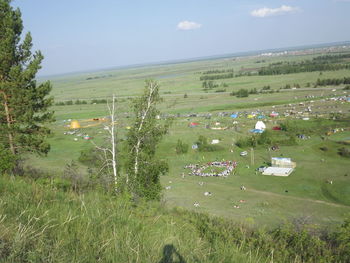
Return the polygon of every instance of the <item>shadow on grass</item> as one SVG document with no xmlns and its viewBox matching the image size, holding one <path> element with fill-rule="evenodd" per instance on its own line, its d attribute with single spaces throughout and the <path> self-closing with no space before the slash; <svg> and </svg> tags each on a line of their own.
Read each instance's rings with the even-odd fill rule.
<svg viewBox="0 0 350 263">
<path fill-rule="evenodd" d="M 158 263 L 186 263 L 186 262 L 182 256 L 178 253 L 176 249 L 173 245 L 168 244 L 164 246 L 163 251 L 163 256 L 160 262 Z"/>
</svg>

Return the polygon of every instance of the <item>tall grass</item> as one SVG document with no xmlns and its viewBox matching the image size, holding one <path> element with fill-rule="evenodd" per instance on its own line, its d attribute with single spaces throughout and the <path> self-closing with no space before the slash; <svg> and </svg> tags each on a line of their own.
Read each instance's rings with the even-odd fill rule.
<svg viewBox="0 0 350 263">
<path fill-rule="evenodd" d="M 96 190 L 81 194 L 66 192 L 47 186 L 43 186 L 27 178 L 0 176 L 0 262 L 157 262 L 161 263 L 172 262 L 292 262 L 350 262 L 350 248 L 350 219 L 335 233 L 320 232 L 319 235 L 312 234 L 301 224 L 297 230 L 292 224 L 282 225 L 274 230 L 252 229 L 243 225 L 237 225 L 231 221 L 185 210 L 178 208 L 171 210 L 164 208 L 162 203 L 132 202 L 126 197 L 115 197 Z"/>
<path fill-rule="evenodd" d="M 215 246 L 201 237 L 195 226 L 191 224 L 183 217 L 173 215 L 159 204 L 151 203 L 140 203 L 134 206 L 127 198 L 121 197 L 117 198 L 95 191 L 80 195 L 74 193 L 45 188 L 31 181 L 20 178 L 1 177 L 0 182 L 0 262 L 147 262 L 183 262 L 256 262 L 256 258 L 239 251 L 238 247 L 227 244 L 219 244 L 224 250 L 213 253 Z"/>
</svg>

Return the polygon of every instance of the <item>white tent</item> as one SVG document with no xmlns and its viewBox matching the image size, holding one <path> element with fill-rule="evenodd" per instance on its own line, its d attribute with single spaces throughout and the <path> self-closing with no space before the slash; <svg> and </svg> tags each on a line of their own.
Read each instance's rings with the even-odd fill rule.
<svg viewBox="0 0 350 263">
<path fill-rule="evenodd" d="M 219 142 L 219 140 L 217 139 L 213 139 L 211 143 L 212 144 L 218 144 Z"/>
<path fill-rule="evenodd" d="M 257 123 L 255 125 L 255 129 L 264 130 L 266 129 L 266 126 L 263 121 L 257 121 Z"/>
</svg>

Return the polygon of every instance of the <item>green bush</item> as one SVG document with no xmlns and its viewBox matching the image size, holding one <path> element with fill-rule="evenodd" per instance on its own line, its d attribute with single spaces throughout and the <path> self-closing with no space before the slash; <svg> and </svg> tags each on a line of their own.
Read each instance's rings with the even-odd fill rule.
<svg viewBox="0 0 350 263">
<path fill-rule="evenodd" d="M 350 150 L 344 147 L 343 147 L 339 149 L 338 148 L 338 153 L 340 156 L 350 158 Z"/>
<path fill-rule="evenodd" d="M 0 144 L 0 173 L 7 173 L 11 172 L 14 168 L 16 164 L 16 157 L 7 149 Z"/>
<path fill-rule="evenodd" d="M 235 97 L 241 98 L 248 97 L 249 95 L 249 91 L 246 89 L 241 89 L 237 91 L 235 95 L 237 96 Z"/>
<path fill-rule="evenodd" d="M 183 142 L 182 140 L 178 139 L 176 146 L 176 153 L 179 154 L 184 154 L 188 152 L 189 145 Z"/>
<path fill-rule="evenodd" d="M 208 143 L 208 139 L 205 136 L 201 135 L 200 135 L 196 143 L 198 146 L 198 151 L 203 152 L 211 152 L 219 150 L 221 147 L 217 145 L 212 145 Z"/>
</svg>

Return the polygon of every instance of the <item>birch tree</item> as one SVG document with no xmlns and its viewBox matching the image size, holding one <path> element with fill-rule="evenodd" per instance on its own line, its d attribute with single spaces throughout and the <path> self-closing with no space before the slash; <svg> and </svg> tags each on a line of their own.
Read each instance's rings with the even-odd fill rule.
<svg viewBox="0 0 350 263">
<path fill-rule="evenodd" d="M 118 174 L 117 147 L 117 131 L 116 127 L 117 123 L 116 97 L 113 93 L 111 104 L 107 99 L 107 104 L 108 112 L 110 120 L 109 124 L 105 125 L 104 127 L 107 132 L 107 138 L 105 146 L 98 146 L 95 142 L 91 141 L 97 149 L 101 151 L 102 155 L 102 164 L 100 168 L 100 172 L 107 171 L 107 175 L 112 175 L 114 184 L 114 188 L 115 192 L 119 192 L 119 184 L 120 182 Z"/>
<path fill-rule="evenodd" d="M 159 90 L 159 86 L 157 82 L 152 80 L 148 80 L 143 95 L 134 101 L 134 105 L 135 119 L 133 124 L 127 135 L 127 144 L 126 179 L 127 186 L 131 193 L 137 196 L 144 197 L 147 199 L 159 199 L 161 190 L 160 179 L 160 174 L 165 174 L 168 170 L 168 165 L 164 161 L 158 160 L 155 156 L 157 146 L 161 139 L 168 129 L 168 123 L 161 125 L 157 120 L 159 112 L 156 108 L 156 104 L 160 101 Z"/>
</svg>

